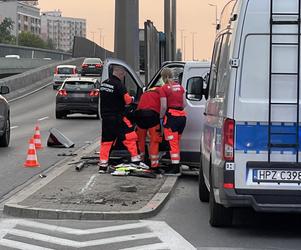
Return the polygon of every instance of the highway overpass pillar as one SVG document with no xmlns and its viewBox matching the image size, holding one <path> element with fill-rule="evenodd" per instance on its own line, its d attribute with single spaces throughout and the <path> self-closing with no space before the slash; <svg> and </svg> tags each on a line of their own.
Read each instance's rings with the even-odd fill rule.
<svg viewBox="0 0 301 250">
<path fill-rule="evenodd" d="M 176 0 L 164 0 L 164 29 L 166 40 L 166 51 L 165 60 L 175 60 L 176 54 Z"/>
<path fill-rule="evenodd" d="M 136 71 L 140 70 L 139 69 L 139 0 L 115 0 L 115 44 L 114 48 L 116 57 L 125 61 Z"/>
</svg>

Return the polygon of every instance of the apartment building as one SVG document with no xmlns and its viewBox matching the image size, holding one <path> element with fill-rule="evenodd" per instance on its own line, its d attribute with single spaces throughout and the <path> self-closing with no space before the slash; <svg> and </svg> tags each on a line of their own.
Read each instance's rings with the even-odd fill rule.
<svg viewBox="0 0 301 250">
<path fill-rule="evenodd" d="M 73 42 L 74 36 L 86 37 L 86 21 L 85 19 L 69 17 L 63 17 L 61 11 L 57 10 L 55 11 L 41 12 L 41 37 L 46 41 L 49 39 L 51 39 L 56 49 L 67 51 L 71 51 L 73 46 Z"/>
<path fill-rule="evenodd" d="M 0 1 L 0 22 L 2 22 L 4 18 L 10 18 L 14 23 L 12 34 L 17 37 L 19 33 L 23 31 L 30 32 L 39 36 L 41 32 L 41 26 L 40 9 L 34 5 L 29 3 L 24 2 L 12 1 Z"/>
</svg>

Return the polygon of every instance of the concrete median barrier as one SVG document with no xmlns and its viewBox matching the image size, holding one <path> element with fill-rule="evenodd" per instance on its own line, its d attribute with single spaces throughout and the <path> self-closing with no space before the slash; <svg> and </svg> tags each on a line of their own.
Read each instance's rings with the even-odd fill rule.
<svg viewBox="0 0 301 250">
<path fill-rule="evenodd" d="M 50 82 L 54 72 L 55 67 L 59 65 L 66 64 L 76 65 L 79 66 L 82 62 L 84 58 L 74 58 L 76 59 L 71 59 L 63 61 L 59 61 L 51 64 L 45 65 L 35 69 L 20 74 L 5 78 L 0 80 L 0 86 L 8 86 L 11 93 L 6 96 L 8 100 L 12 99 L 34 90 Z"/>
</svg>

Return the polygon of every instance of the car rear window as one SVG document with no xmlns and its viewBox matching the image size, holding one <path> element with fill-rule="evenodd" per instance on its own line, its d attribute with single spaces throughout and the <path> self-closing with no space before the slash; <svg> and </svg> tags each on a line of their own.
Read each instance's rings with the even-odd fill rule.
<svg viewBox="0 0 301 250">
<path fill-rule="evenodd" d="M 67 67 L 63 68 L 58 68 L 57 72 L 59 73 L 57 74 L 73 74 L 73 68 L 70 68 Z"/>
<path fill-rule="evenodd" d="M 98 64 L 102 63 L 100 59 L 96 58 L 88 58 L 90 59 L 86 59 L 85 58 L 84 63 L 91 64 Z"/>
<path fill-rule="evenodd" d="M 90 90 L 95 88 L 95 86 L 93 82 L 76 81 L 69 81 L 65 83 L 64 88 L 67 90 Z"/>
</svg>

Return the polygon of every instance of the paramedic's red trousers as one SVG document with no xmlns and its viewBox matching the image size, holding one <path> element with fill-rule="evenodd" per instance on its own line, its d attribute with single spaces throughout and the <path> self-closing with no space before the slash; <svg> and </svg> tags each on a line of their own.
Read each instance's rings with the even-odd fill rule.
<svg viewBox="0 0 301 250">
<path fill-rule="evenodd" d="M 186 123 L 186 115 L 185 111 L 181 110 L 169 109 L 165 117 L 164 118 L 164 132 L 165 140 L 168 141 L 170 148 L 170 153 L 171 163 L 174 164 L 179 164 L 180 162 L 180 144 L 181 136 L 184 130 Z"/>
<path fill-rule="evenodd" d="M 138 145 L 140 153 L 140 154 L 143 158 L 145 154 L 145 143 L 147 135 L 147 131 L 149 133 L 150 141 L 149 151 L 149 155 L 151 163 L 151 167 L 155 168 L 159 166 L 159 145 L 162 140 L 160 131 L 160 117 L 159 113 L 153 110 L 147 109 L 141 109 L 143 110 L 138 110 L 135 112 L 135 116 L 137 125 Z"/>
<path fill-rule="evenodd" d="M 131 161 L 134 162 L 140 161 L 140 157 L 138 154 L 137 145 L 136 143 L 138 138 L 134 128 L 131 123 L 126 117 L 122 117 L 117 115 L 110 116 L 106 116 L 102 117 L 102 134 L 100 150 L 100 164 L 107 164 L 109 160 L 109 156 L 111 148 L 115 141 L 119 138 L 125 146 L 131 155 Z"/>
<path fill-rule="evenodd" d="M 149 155 L 151 163 L 151 168 L 155 168 L 159 166 L 159 145 L 162 140 L 160 132 L 160 126 L 159 124 L 155 126 L 147 130 L 148 129 L 137 128 L 138 141 L 138 145 L 140 153 L 143 157 L 145 154 L 145 143 L 147 135 L 147 132 L 149 132 L 150 142 L 149 151 Z"/>
</svg>

